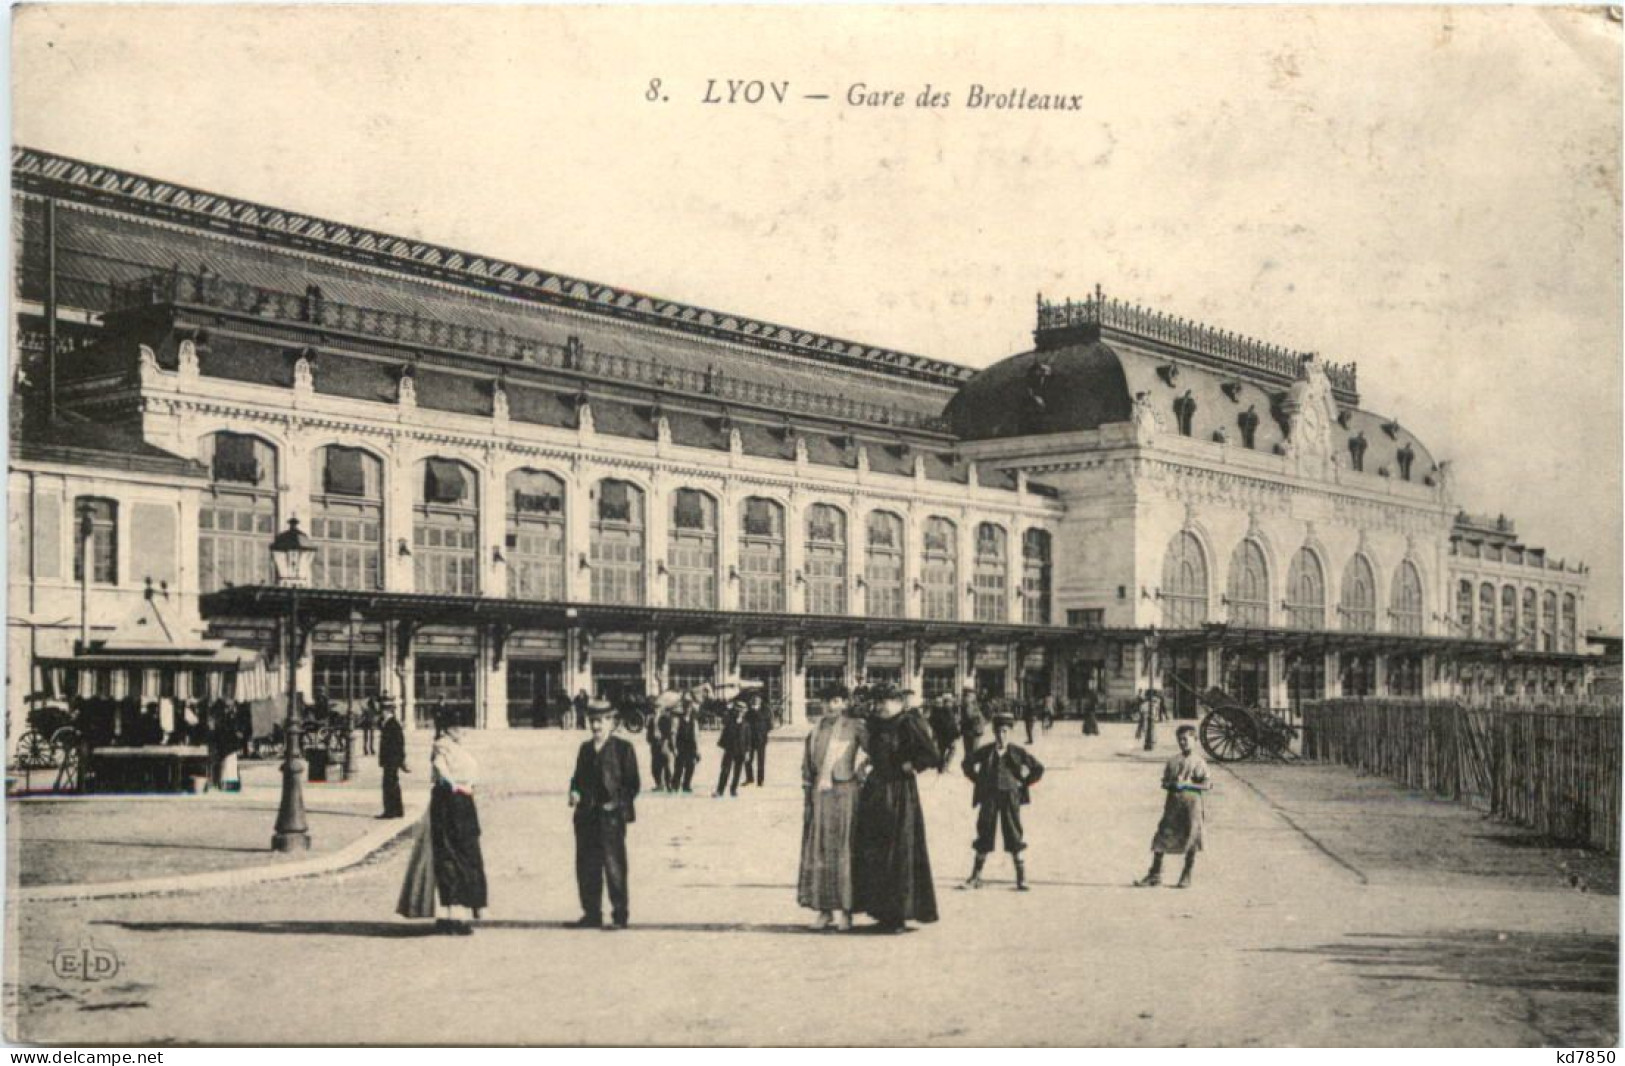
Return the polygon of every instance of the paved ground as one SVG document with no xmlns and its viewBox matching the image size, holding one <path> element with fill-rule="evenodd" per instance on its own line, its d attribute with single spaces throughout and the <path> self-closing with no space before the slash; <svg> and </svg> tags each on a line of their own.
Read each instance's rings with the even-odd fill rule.
<svg viewBox="0 0 1625 1066">
<path fill-rule="evenodd" d="M 255 867 L 273 860 L 267 851 L 278 813 L 281 786 L 279 764 L 246 760 L 242 765 L 242 792 L 212 792 L 195 796 L 141 796 L 29 797 L 7 801 L 7 855 L 14 883 L 23 887 L 117 882 Z M 316 857 L 338 851 L 375 829 L 374 816 L 381 811 L 380 774 L 375 757 L 359 757 L 349 782 L 307 783 L 305 793 L 311 850 L 288 855 L 289 860 Z M 427 773 L 428 738 L 414 733 L 409 744 L 409 764 Z"/>
<path fill-rule="evenodd" d="M 442 939 L 391 915 L 406 853 L 394 846 L 364 866 L 321 878 L 166 897 L 30 905 L 8 914 L 7 1035 L 37 1042 L 344 1042 L 1235 1045 L 1592 1045 L 1615 1042 L 1617 897 L 1571 888 L 1557 852 L 1473 838 L 1518 835 L 1459 809 L 1412 799 L 1329 768 L 1247 770 L 1251 783 L 1222 771 L 1209 807 L 1210 843 L 1193 891 L 1133 889 L 1160 806 L 1157 763 L 1137 755 L 1123 726 L 1095 740 L 1056 732 L 1035 746 L 1051 769 L 1029 812 L 1034 893 L 1016 894 L 1007 880 L 975 893 L 952 889 L 967 871 L 971 828 L 967 781 L 949 776 L 921 781 L 943 920 L 902 937 L 809 934 L 793 899 L 801 804 L 793 742 L 773 745 L 768 787 L 733 800 L 649 796 L 632 831 L 633 929 L 617 935 L 564 929 L 576 915 L 565 791 L 576 736 L 551 732 L 474 735 L 489 781 L 480 801 L 495 910 L 474 938 Z M 121 963 L 116 977 L 89 983 L 53 973 L 53 954 L 82 946 L 112 953 Z M 1418 863 L 1414 843 L 1422 825 L 1450 856 L 1494 854 L 1493 862 L 1441 868 Z M 1411 821 L 1395 841 L 1393 810 Z M 1006 860 L 995 857 L 991 872 L 1008 879 Z"/>
</svg>

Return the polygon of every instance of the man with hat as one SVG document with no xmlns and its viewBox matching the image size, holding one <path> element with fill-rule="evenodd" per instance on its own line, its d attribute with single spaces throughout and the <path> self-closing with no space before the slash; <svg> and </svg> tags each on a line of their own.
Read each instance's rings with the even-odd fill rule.
<svg viewBox="0 0 1625 1066">
<path fill-rule="evenodd" d="M 1023 853 L 1026 847 L 1019 809 L 1030 802 L 1029 788 L 1045 773 L 1042 764 L 1022 748 L 1009 742 L 1016 720 L 1010 712 L 1001 710 L 992 717 L 994 741 L 970 753 L 962 767 L 965 775 L 974 782 L 973 807 L 978 808 L 977 835 L 972 847 L 975 853 L 973 871 L 963 887 L 981 888 L 981 875 L 988 854 L 994 849 L 996 832 L 1002 832 L 1005 850 L 1011 855 L 1015 867 L 1018 890 L 1027 891 Z"/>
<path fill-rule="evenodd" d="M 625 929 L 629 920 L 628 869 L 626 846 L 626 827 L 635 820 L 635 799 L 641 787 L 634 745 L 613 734 L 615 710 L 606 700 L 597 697 L 587 702 L 586 711 L 591 737 L 580 746 L 568 799 L 573 812 L 578 890 L 583 913 L 575 925 L 581 928 Z M 612 925 L 602 925 L 602 898 L 606 884 L 611 906 Z"/>
<path fill-rule="evenodd" d="M 744 702 L 736 698 L 728 707 L 718 744 L 723 753 L 719 777 L 713 798 L 720 798 L 726 789 L 730 796 L 737 797 L 741 773 L 749 763 L 752 755 L 752 733 Z"/>
<path fill-rule="evenodd" d="M 694 769 L 700 760 L 697 723 L 695 712 L 695 701 L 690 693 L 685 693 L 681 696 L 671 722 L 671 734 L 674 753 L 674 760 L 670 787 L 673 792 L 691 793 Z"/>
<path fill-rule="evenodd" d="M 935 741 L 941 754 L 941 764 L 938 769 L 939 773 L 944 771 L 951 761 L 954 747 L 958 738 L 958 729 L 952 694 L 943 692 L 932 703 L 928 723 Z"/>
<path fill-rule="evenodd" d="M 681 701 L 676 691 L 666 690 L 656 697 L 652 713 L 647 717 L 646 732 L 651 760 L 651 773 L 654 791 L 676 791 L 676 784 L 673 768 L 673 734 L 672 711 Z"/>
<path fill-rule="evenodd" d="M 985 721 L 973 682 L 967 682 L 964 686 L 960 707 L 960 719 L 959 724 L 964 756 L 967 761 L 981 746 L 981 739 L 985 729 Z"/>
<path fill-rule="evenodd" d="M 746 766 L 747 783 L 753 783 L 759 787 L 765 785 L 765 765 L 770 733 L 774 726 L 772 710 L 767 706 L 762 689 L 753 689 L 743 695 L 747 705 L 746 720 L 750 729 L 750 752 Z"/>
<path fill-rule="evenodd" d="M 404 808 L 399 776 L 400 772 L 409 772 L 406 763 L 406 748 L 403 728 L 397 716 L 395 698 L 386 694 L 382 699 L 383 721 L 381 725 L 377 756 L 382 772 L 382 792 L 383 812 L 378 818 L 391 819 L 404 817 Z"/>
</svg>

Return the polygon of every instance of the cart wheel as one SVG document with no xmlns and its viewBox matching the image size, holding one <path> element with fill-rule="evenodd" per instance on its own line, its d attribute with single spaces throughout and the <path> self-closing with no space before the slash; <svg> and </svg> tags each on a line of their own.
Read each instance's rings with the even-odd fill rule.
<svg viewBox="0 0 1625 1066">
<path fill-rule="evenodd" d="M 1204 749 L 1214 761 L 1222 763 L 1235 762 L 1252 757 L 1257 747 L 1250 723 L 1226 710 L 1214 710 L 1203 719 L 1199 728 L 1199 738 Z"/>
<path fill-rule="evenodd" d="M 45 769 L 55 765 L 54 758 L 48 740 L 36 731 L 29 730 L 19 738 L 16 751 L 16 764 L 19 769 Z"/>
<path fill-rule="evenodd" d="M 636 710 L 628 710 L 621 719 L 628 732 L 637 733 L 643 730 L 645 722 L 644 714 Z"/>
</svg>

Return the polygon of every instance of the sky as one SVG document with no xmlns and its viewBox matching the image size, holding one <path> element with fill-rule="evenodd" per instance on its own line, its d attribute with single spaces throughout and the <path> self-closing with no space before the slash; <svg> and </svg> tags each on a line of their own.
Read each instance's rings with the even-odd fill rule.
<svg viewBox="0 0 1625 1066">
<path fill-rule="evenodd" d="M 15 142 L 221 192 L 676 299 L 979 367 L 1030 347 L 1035 298 L 1106 293 L 1359 367 L 1363 407 L 1397 418 L 1453 467 L 1461 507 L 1513 519 L 1524 542 L 1593 568 L 1589 624 L 1621 631 L 1621 25 L 1603 8 L 785 8 L 14 7 L 13 118 Z M 1069 110 L 971 108 L 974 88 L 1065 97 Z M 928 86 L 947 106 L 915 106 Z"/>
</svg>

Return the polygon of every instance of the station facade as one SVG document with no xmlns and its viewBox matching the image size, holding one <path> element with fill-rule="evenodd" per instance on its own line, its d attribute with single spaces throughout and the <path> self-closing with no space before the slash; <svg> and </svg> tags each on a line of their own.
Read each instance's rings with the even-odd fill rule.
<svg viewBox="0 0 1625 1066">
<path fill-rule="evenodd" d="M 675 686 L 762 684 L 798 718 L 825 683 L 891 679 L 931 696 L 964 688 L 1010 697 L 1099 695 L 1120 702 L 1155 684 L 1185 709 L 1212 684 L 1271 705 L 1341 693 L 1567 692 L 1584 686 L 1585 571 L 1517 543 L 1511 529 L 1462 514 L 1444 464 L 1396 420 L 1360 409 L 1355 369 L 1125 304 L 1102 295 L 1039 305 L 1033 347 L 983 371 L 684 304 L 21 149 L 13 153 L 17 335 L 10 501 L 9 709 L 15 725 L 47 661 L 62 662 L 156 596 L 180 624 L 278 660 L 292 599 L 270 581 L 269 541 L 293 519 L 317 546 L 312 588 L 301 592 L 300 689 L 338 700 L 391 692 L 418 722 L 439 705 L 483 728 L 532 725 L 556 699 L 584 691 L 616 696 Z M 176 682 L 151 671 L 69 682 L 151 695 Z"/>
</svg>

